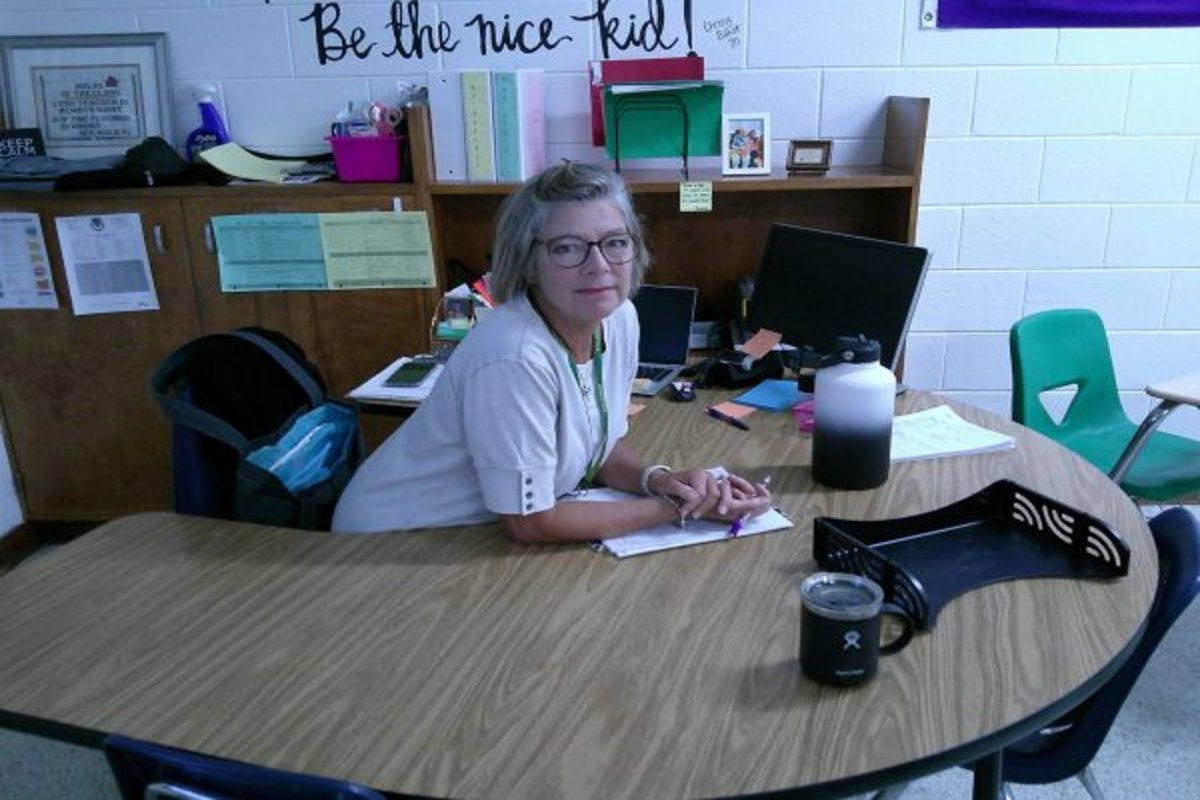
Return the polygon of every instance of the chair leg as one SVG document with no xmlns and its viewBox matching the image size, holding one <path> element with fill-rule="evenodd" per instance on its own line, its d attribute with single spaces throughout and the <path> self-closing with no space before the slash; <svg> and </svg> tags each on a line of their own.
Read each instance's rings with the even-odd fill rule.
<svg viewBox="0 0 1200 800">
<path fill-rule="evenodd" d="M 1160 404 L 1149 412 L 1109 473 L 1109 478 L 1119 485 L 1124 478 L 1135 460 L 1149 440 L 1150 435 L 1180 403 L 1164 399 Z"/>
<path fill-rule="evenodd" d="M 889 786 L 884 789 L 877 792 L 871 796 L 871 800 L 898 800 L 905 791 L 909 784 L 906 782 Z"/>
<path fill-rule="evenodd" d="M 1089 764 L 1077 776 L 1085 789 L 1092 800 L 1104 800 L 1104 795 L 1092 770 Z"/>
</svg>

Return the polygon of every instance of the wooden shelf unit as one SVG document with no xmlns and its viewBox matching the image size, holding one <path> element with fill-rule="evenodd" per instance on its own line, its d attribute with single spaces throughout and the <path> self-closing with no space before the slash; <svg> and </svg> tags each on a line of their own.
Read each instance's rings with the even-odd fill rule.
<svg viewBox="0 0 1200 800">
<path fill-rule="evenodd" d="M 719 319 L 733 315 L 737 278 L 757 270 L 770 222 L 785 222 L 910 243 L 914 240 L 929 102 L 926 98 L 888 98 L 883 163 L 873 166 L 832 168 L 826 175 L 789 177 L 781 168 L 767 176 L 721 177 L 718 169 L 692 169 L 689 179 L 713 182 L 713 210 L 706 213 L 680 213 L 678 200 L 680 176 L 677 172 L 623 167 L 622 174 L 633 193 L 638 212 L 642 216 L 653 261 L 648 282 L 693 285 L 699 288 L 697 315 L 702 319 Z M 439 264 L 455 259 L 479 272 L 486 270 L 494 218 L 503 198 L 515 188 L 516 184 L 475 184 L 464 182 L 433 182 L 428 185 L 428 201 L 439 228 Z"/>
<path fill-rule="evenodd" d="M 28 520 L 103 520 L 127 513 L 171 508 L 169 427 L 150 395 L 149 377 L 169 351 L 202 334 L 256 324 L 281 331 L 299 343 L 322 370 L 334 394 L 343 394 L 401 354 L 428 348 L 428 324 L 440 298 L 439 290 L 379 290 L 332 292 L 221 293 L 209 222 L 213 216 L 247 213 L 389 210 L 398 196 L 406 210 L 427 210 L 441 287 L 446 287 L 448 261 L 455 258 L 477 272 L 486 269 L 495 212 L 514 185 L 435 182 L 428 113 L 420 108 L 409 119 L 414 181 L 409 184 L 342 184 L 173 187 L 69 193 L 0 192 L 0 211 L 38 213 L 45 236 L 61 306 L 57 311 L 0 311 L 0 402 L 13 470 Z M 888 98 L 883 163 L 872 167 L 836 168 L 821 176 L 720 177 L 715 171 L 693 170 L 691 179 L 713 181 L 713 211 L 706 213 L 680 213 L 677 173 L 623 168 L 644 223 L 654 260 L 649 281 L 695 285 L 700 289 L 698 318 L 717 319 L 732 314 L 737 277 L 755 272 L 770 222 L 781 221 L 907 242 L 914 237 L 929 100 L 922 98 Z M 161 307 L 157 312 L 76 316 L 72 313 L 54 225 L 55 216 L 139 212 Z M 378 443 L 397 423 L 391 417 L 363 415 L 369 443 Z"/>
</svg>

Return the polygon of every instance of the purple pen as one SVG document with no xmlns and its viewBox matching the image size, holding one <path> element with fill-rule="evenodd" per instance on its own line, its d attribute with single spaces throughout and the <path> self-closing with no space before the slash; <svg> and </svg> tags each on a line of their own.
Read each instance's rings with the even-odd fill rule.
<svg viewBox="0 0 1200 800">
<path fill-rule="evenodd" d="M 746 522 L 748 519 L 748 515 L 741 515 L 733 522 L 728 533 L 728 538 L 737 538 Z"/>
<path fill-rule="evenodd" d="M 732 524 L 728 534 L 728 538 L 736 538 L 738 537 L 749 518 L 749 515 L 743 514 L 736 519 Z M 772 479 L 772 475 L 767 475 L 759 486 L 765 489 L 770 485 Z"/>
</svg>

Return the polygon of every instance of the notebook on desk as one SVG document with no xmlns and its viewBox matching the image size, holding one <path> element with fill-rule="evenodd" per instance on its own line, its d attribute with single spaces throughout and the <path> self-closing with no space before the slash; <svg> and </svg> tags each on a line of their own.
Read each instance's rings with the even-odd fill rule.
<svg viewBox="0 0 1200 800">
<path fill-rule="evenodd" d="M 693 287 L 654 285 L 643 285 L 633 299 L 640 323 L 639 358 L 638 372 L 632 390 L 635 395 L 654 396 L 673 380 L 687 364 L 689 342 L 698 291 Z"/>
</svg>

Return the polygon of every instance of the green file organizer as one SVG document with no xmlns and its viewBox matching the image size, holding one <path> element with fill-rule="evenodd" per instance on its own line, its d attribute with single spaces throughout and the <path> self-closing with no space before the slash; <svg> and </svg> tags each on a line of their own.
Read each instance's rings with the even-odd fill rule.
<svg viewBox="0 0 1200 800">
<path fill-rule="evenodd" d="M 613 84 L 604 87 L 606 149 L 619 171 L 621 158 L 681 157 L 686 178 L 689 156 L 721 155 L 721 120 L 723 85 L 720 81 L 666 81 L 631 85 Z"/>
</svg>

